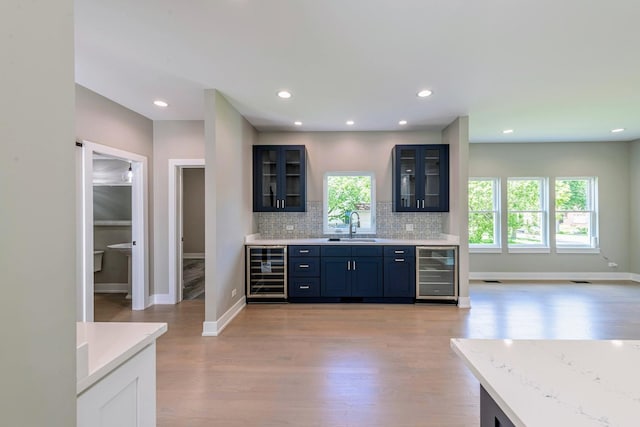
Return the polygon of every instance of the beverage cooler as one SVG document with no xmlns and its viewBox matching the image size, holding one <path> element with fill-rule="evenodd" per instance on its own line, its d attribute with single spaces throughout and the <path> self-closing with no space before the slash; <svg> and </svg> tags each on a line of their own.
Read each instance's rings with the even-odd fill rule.
<svg viewBox="0 0 640 427">
<path fill-rule="evenodd" d="M 416 247 L 416 300 L 445 300 L 458 301 L 458 248 L 455 246 L 447 246 L 443 247 Z"/>
<path fill-rule="evenodd" d="M 246 293 L 248 302 L 269 301 L 282 301 L 287 299 L 287 246 L 248 246 L 246 250 L 246 263 L 247 279 L 246 277 L 247 288 Z"/>
</svg>

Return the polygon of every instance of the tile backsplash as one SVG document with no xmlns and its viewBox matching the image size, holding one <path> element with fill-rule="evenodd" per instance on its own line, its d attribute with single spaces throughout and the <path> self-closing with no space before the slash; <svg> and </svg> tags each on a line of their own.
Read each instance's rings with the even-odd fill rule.
<svg viewBox="0 0 640 427">
<path fill-rule="evenodd" d="M 392 202 L 376 202 L 376 214 L 377 232 L 374 236 L 359 233 L 357 236 L 399 239 L 425 239 L 436 238 L 444 232 L 443 227 L 446 213 L 433 212 L 429 213 L 400 213 L 392 211 Z M 322 202 L 307 202 L 307 212 L 266 212 L 256 213 L 258 231 L 263 238 L 317 238 L 325 236 L 323 232 L 322 211 Z M 413 231 L 406 231 L 406 224 L 413 224 Z M 292 226 L 293 230 L 287 230 L 287 226 Z"/>
</svg>

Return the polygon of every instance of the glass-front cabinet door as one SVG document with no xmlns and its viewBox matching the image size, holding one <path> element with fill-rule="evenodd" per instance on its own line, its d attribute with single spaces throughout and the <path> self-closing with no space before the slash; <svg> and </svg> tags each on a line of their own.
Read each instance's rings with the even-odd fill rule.
<svg viewBox="0 0 640 427">
<path fill-rule="evenodd" d="M 306 205 L 305 146 L 253 146 L 253 207 L 254 212 L 284 211 L 297 212 L 305 211 Z"/>
<path fill-rule="evenodd" d="M 445 212 L 449 210 L 449 146 L 442 144 L 436 145 L 395 145 L 393 152 L 393 207 L 395 212 Z"/>
</svg>

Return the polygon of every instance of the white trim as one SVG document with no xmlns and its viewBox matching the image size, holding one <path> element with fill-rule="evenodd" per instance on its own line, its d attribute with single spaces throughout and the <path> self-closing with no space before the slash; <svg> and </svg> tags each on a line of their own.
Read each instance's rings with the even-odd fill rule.
<svg viewBox="0 0 640 427">
<path fill-rule="evenodd" d="M 97 153 L 130 162 L 134 173 L 131 184 L 132 188 L 132 239 L 136 244 L 132 249 L 132 310 L 143 310 L 150 305 L 149 290 L 148 209 L 148 165 L 146 156 L 83 140 L 82 171 L 82 189 L 80 197 L 82 198 L 82 235 L 80 239 L 82 246 L 82 256 L 79 262 L 79 267 L 82 271 L 83 308 L 81 321 L 93 322 L 94 312 L 93 252 L 94 248 L 93 229 L 94 225 L 93 216 L 93 156 Z"/>
<path fill-rule="evenodd" d="M 233 306 L 216 321 L 207 321 L 203 322 L 203 331 L 202 336 L 218 336 L 224 329 L 246 306 L 246 299 L 244 296 L 233 305 Z"/>
<path fill-rule="evenodd" d="M 174 305 L 175 301 L 172 299 L 170 294 L 156 294 L 152 295 L 152 304 L 155 305 Z"/>
<path fill-rule="evenodd" d="M 478 247 L 469 245 L 469 253 L 502 253 L 502 248 L 498 247 Z"/>
<path fill-rule="evenodd" d="M 129 291 L 127 283 L 94 283 L 94 293 L 128 293 Z"/>
<path fill-rule="evenodd" d="M 528 280 L 532 281 L 539 280 L 634 280 L 631 273 L 607 272 L 469 272 L 469 280 Z"/>
<path fill-rule="evenodd" d="M 458 297 L 458 307 L 464 309 L 471 308 L 471 301 L 470 297 Z"/>
<path fill-rule="evenodd" d="M 179 203 L 181 196 L 181 180 L 183 168 L 205 168 L 205 159 L 168 159 L 168 165 L 169 169 L 168 174 L 169 179 L 168 192 L 168 223 L 169 227 L 168 240 L 168 273 L 169 295 L 174 304 L 178 303 L 182 298 L 182 281 L 179 267 L 182 263 L 182 246 L 179 237 L 182 224 L 181 215 L 181 203 Z"/>
<path fill-rule="evenodd" d="M 205 253 L 203 252 L 201 253 L 183 253 L 183 259 L 205 259 Z"/>
<path fill-rule="evenodd" d="M 630 281 L 631 280 L 636 282 L 640 282 L 640 274 L 631 273 Z"/>
</svg>

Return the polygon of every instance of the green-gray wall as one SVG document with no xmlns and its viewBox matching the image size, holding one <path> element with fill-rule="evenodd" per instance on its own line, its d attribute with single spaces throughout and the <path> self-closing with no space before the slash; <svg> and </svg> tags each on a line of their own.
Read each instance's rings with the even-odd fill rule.
<svg viewBox="0 0 640 427">
<path fill-rule="evenodd" d="M 548 177 L 551 181 L 557 177 L 598 176 L 599 209 L 598 216 L 601 254 L 556 254 L 553 248 L 550 254 L 509 254 L 506 248 L 506 233 L 503 232 L 503 251 L 499 254 L 471 253 L 470 258 L 470 270 L 471 274 L 493 272 L 558 272 L 562 273 L 581 272 L 629 272 L 631 267 L 629 254 L 630 242 L 630 205 L 629 201 L 630 183 L 630 144 L 626 142 L 574 142 L 570 143 L 475 143 L 470 145 L 469 177 L 497 177 L 501 179 L 503 196 L 505 196 L 507 177 Z M 505 211 L 507 198 L 502 197 L 503 216 L 502 227 L 506 229 Z M 604 256 L 618 264 L 618 268 L 610 269 Z"/>
<path fill-rule="evenodd" d="M 630 254 L 630 267 L 629 271 L 637 275 L 636 280 L 640 280 L 640 189 L 640 140 L 630 143 L 630 150 L 629 163 L 631 180 L 630 195 L 630 236 L 631 241 Z"/>
<path fill-rule="evenodd" d="M 239 302 L 244 296 L 244 237 L 254 232 L 256 228 L 252 207 L 252 146 L 257 139 L 257 131 L 231 105 L 218 91 L 213 90 L 205 90 L 205 197 L 206 218 L 205 223 L 205 250 L 206 254 L 205 267 L 205 333 L 208 328 L 208 322 L 217 322 L 212 328 L 217 330 L 217 323 L 233 305 Z M 235 288 L 237 294 L 232 297 L 232 292 Z"/>
<path fill-rule="evenodd" d="M 27 2 L 20 0 L 3 0 L 0 9 L 0 51 L 2 55 L 0 119 L 0 268 L 5 295 L 0 300 L 0 336 L 2 340 L 0 354 L 0 424 L 7 426 L 40 426 L 67 427 L 76 425 L 75 310 L 76 253 L 75 222 L 74 72 L 73 4 L 71 0 Z"/>
</svg>

